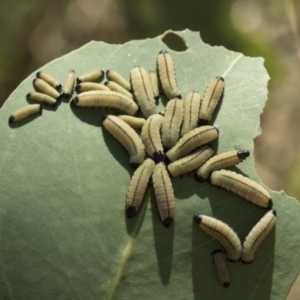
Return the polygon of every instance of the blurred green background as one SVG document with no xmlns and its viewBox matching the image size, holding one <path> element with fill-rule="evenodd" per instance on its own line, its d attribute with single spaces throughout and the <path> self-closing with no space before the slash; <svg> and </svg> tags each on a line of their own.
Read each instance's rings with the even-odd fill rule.
<svg viewBox="0 0 300 300">
<path fill-rule="evenodd" d="M 300 200 L 300 186 L 298 182 L 300 175 L 300 145 L 298 137 L 300 125 L 300 83 L 300 39 L 299 35 L 300 21 L 300 1 L 292 0 L 275 1 L 259 0 L 212 0 L 208 1 L 148 0 L 104 0 L 42 1 L 34 0 L 22 1 L 12 0 L 10 1 L 1 1 L 0 22 L 0 106 L 21 81 L 34 71 L 39 69 L 46 63 L 79 47 L 92 40 L 103 41 L 109 43 L 123 43 L 133 39 L 143 39 L 159 35 L 168 29 L 179 30 L 189 29 L 200 32 L 203 41 L 211 45 L 222 45 L 231 50 L 237 51 L 249 56 L 262 56 L 265 60 L 265 65 L 270 75 L 268 101 L 261 118 L 262 135 L 255 140 L 256 169 L 262 180 L 269 188 L 276 190 L 285 190 L 287 194 Z M 300 299 L 300 289 L 294 289 L 288 299 Z"/>
</svg>

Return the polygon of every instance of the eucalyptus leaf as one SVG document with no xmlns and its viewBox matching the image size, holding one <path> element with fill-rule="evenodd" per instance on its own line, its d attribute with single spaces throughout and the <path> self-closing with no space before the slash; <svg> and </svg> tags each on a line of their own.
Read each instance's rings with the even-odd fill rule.
<svg viewBox="0 0 300 300">
<path fill-rule="evenodd" d="M 224 221 L 234 228 L 242 240 L 265 211 L 225 191 L 205 183 L 197 183 L 192 176 L 172 179 L 176 198 L 176 211 L 175 224 L 166 229 L 159 220 L 152 189 L 149 190 L 141 210 L 133 219 L 127 219 L 124 210 L 126 193 L 133 170 L 129 168 L 127 152 L 101 126 L 101 118 L 106 112 L 100 110 L 71 108 L 68 101 L 63 101 L 56 110 L 44 109 L 42 115 L 9 126 L 8 119 L 12 112 L 27 104 L 25 95 L 33 89 L 34 72 L 20 84 L 0 110 L 0 172 L 1 176 L 0 187 L 1 242 L 0 247 L 0 299 L 34 300 L 47 299 L 274 299 L 284 299 L 299 272 L 300 251 L 299 224 L 300 206 L 296 200 L 288 197 L 282 192 L 271 192 L 278 219 L 275 230 L 263 241 L 256 254 L 253 264 L 228 263 L 231 280 L 231 286 L 226 290 L 220 285 L 212 261 L 211 251 L 221 247 L 219 243 L 203 232 L 193 223 L 192 216 L 199 213 L 211 215 Z M 150 71 L 156 69 L 156 58 L 159 51 L 165 48 L 171 54 L 175 65 L 178 85 L 184 97 L 191 91 L 198 91 L 202 96 L 210 80 L 219 74 L 225 78 L 225 95 L 213 122 L 219 128 L 220 137 L 213 145 L 218 153 L 238 148 L 254 151 L 253 139 L 261 133 L 260 118 L 267 96 L 267 84 L 269 77 L 263 65 L 263 59 L 247 57 L 220 47 L 212 47 L 202 42 L 198 33 L 186 30 L 179 32 L 167 32 L 181 36 L 188 49 L 179 53 L 170 49 L 162 41 L 164 35 L 151 39 L 129 42 L 123 45 L 112 45 L 94 41 L 46 65 L 41 69 L 63 83 L 68 70 L 74 69 L 78 76 L 98 68 L 105 70 L 114 69 L 128 79 L 131 68 L 139 64 Z M 262 184 L 256 173 L 254 160 L 252 156 L 233 169 Z M 165 102 L 159 104 L 162 109 Z"/>
</svg>

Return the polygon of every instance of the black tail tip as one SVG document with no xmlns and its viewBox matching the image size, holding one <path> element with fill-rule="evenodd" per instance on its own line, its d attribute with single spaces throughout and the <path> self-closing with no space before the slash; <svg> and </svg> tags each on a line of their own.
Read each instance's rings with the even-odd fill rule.
<svg viewBox="0 0 300 300">
<path fill-rule="evenodd" d="M 202 220 L 201 215 L 194 215 L 193 218 L 194 222 L 199 225 L 200 224 Z"/>
<path fill-rule="evenodd" d="M 203 182 L 206 180 L 204 178 L 196 173 L 194 176 L 194 179 L 199 182 Z"/>
<path fill-rule="evenodd" d="M 224 282 L 223 285 L 223 287 L 228 288 L 230 286 L 230 282 Z"/>
<path fill-rule="evenodd" d="M 158 53 L 160 54 L 164 54 L 169 53 L 165 50 L 162 50 Z"/>
<path fill-rule="evenodd" d="M 224 78 L 221 76 L 216 76 L 216 79 L 218 79 L 222 81 L 224 81 Z"/>
<path fill-rule="evenodd" d="M 127 206 L 126 213 L 128 218 L 131 218 L 135 216 L 137 212 L 135 207 L 133 206 L 129 206 L 128 208 Z"/>
<path fill-rule="evenodd" d="M 163 221 L 164 226 L 168 228 L 172 225 L 173 221 L 173 218 L 171 217 L 169 217 L 164 220 Z"/>
</svg>

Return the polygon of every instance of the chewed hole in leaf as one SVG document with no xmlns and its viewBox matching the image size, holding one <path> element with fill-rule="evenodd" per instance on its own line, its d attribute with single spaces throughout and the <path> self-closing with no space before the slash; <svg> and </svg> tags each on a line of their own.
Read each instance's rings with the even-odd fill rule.
<svg viewBox="0 0 300 300">
<path fill-rule="evenodd" d="M 165 43 L 168 48 L 174 51 L 182 52 L 187 50 L 188 48 L 185 42 L 182 37 L 171 31 L 167 31 L 162 37 L 162 41 Z"/>
</svg>

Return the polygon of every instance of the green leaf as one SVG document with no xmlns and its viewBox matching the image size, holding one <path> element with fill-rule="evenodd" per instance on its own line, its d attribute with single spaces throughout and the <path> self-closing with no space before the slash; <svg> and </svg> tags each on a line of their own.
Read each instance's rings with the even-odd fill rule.
<svg viewBox="0 0 300 300">
<path fill-rule="evenodd" d="M 101 116 L 106 113 L 99 110 L 72 108 L 64 101 L 56 111 L 45 109 L 41 116 L 10 126 L 7 121 L 10 114 L 26 104 L 25 94 L 33 90 L 32 84 L 35 74 L 30 74 L 11 95 L 0 111 L 0 172 L 1 176 L 0 187 L 1 242 L 0 247 L 0 296 L 4 299 L 131 299 L 284 299 L 299 272 L 300 250 L 300 240 L 298 236 L 300 207 L 297 201 L 288 197 L 283 193 L 271 192 L 278 218 L 277 226 L 259 247 L 253 264 L 228 263 L 232 285 L 226 290 L 220 285 L 212 261 L 211 252 L 221 245 L 200 230 L 192 221 L 192 216 L 197 213 L 212 215 L 230 224 L 242 239 L 266 211 L 207 183 L 199 183 L 189 176 L 173 180 L 177 206 L 175 224 L 167 229 L 160 222 L 151 190 L 147 196 L 141 212 L 134 219 L 126 219 L 124 212 L 124 203 L 128 185 L 133 171 L 128 167 L 128 154 L 101 126 Z M 263 66 L 263 59 L 246 57 L 239 53 L 229 51 L 222 47 L 212 47 L 202 42 L 198 33 L 186 30 L 174 33 L 183 38 L 188 48 L 182 52 L 169 51 L 175 63 L 178 84 L 183 96 L 195 90 L 203 94 L 209 81 L 217 75 L 225 76 L 225 95 L 214 123 L 220 130 L 220 136 L 214 147 L 220 152 L 239 147 L 253 152 L 253 139 L 260 134 L 260 118 L 267 96 L 267 82 L 269 78 Z M 129 42 L 123 45 L 109 45 L 102 42 L 91 42 L 79 49 L 46 65 L 42 69 L 63 82 L 68 69 L 74 69 L 79 76 L 96 68 L 116 70 L 128 79 L 132 67 L 140 65 L 149 70 L 156 69 L 156 57 L 159 51 L 167 48 L 161 37 Z M 258 182 L 253 155 L 237 167 L 240 171 Z"/>
</svg>

